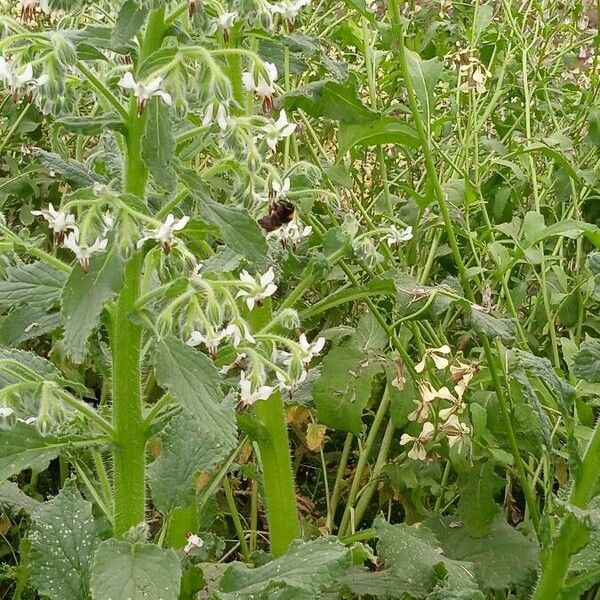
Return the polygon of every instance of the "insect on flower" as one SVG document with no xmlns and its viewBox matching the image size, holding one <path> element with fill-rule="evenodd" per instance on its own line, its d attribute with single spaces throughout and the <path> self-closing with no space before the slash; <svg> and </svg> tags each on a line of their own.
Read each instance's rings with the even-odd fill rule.
<svg viewBox="0 0 600 600">
<path fill-rule="evenodd" d="M 269 207 L 269 214 L 259 219 L 258 222 L 267 232 L 272 232 L 289 223 L 292 221 L 295 213 L 295 208 L 293 204 L 285 200 L 277 200 Z"/>
</svg>

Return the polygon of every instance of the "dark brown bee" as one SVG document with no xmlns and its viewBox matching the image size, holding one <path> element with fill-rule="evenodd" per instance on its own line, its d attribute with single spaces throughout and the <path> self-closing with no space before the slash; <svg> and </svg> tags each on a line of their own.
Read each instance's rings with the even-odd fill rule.
<svg viewBox="0 0 600 600">
<path fill-rule="evenodd" d="M 258 222 L 268 233 L 276 230 L 285 224 L 289 223 L 293 219 L 295 211 L 294 205 L 287 201 L 283 200 L 277 200 L 270 206 L 270 210 L 268 215 L 258 220 Z"/>
</svg>

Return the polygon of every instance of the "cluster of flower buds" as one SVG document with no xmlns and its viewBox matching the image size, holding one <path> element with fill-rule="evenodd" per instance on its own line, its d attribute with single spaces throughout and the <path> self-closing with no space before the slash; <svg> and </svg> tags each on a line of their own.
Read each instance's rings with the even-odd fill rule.
<svg viewBox="0 0 600 600">
<path fill-rule="evenodd" d="M 440 372 L 449 369 L 453 387 L 452 392 L 446 385 L 437 389 L 427 379 L 419 382 L 419 397 L 415 400 L 416 408 L 408 416 L 409 421 L 422 423 L 422 430 L 416 437 L 405 433 L 401 436 L 400 444 L 405 445 L 411 444 L 411 448 L 408 453 L 409 457 L 416 460 L 424 460 L 427 456 L 427 447 L 436 437 L 437 433 L 441 433 L 447 439 L 449 446 L 460 448 L 465 439 L 471 432 L 469 425 L 460 419 L 466 409 L 464 395 L 468 385 L 479 368 L 478 364 L 467 364 L 456 360 L 456 364 L 451 364 L 450 354 L 451 350 L 449 346 L 443 345 L 438 348 L 427 349 L 421 360 L 414 368 L 417 373 L 423 373 L 430 362 Z M 442 401 L 441 405 L 435 402 Z"/>
</svg>

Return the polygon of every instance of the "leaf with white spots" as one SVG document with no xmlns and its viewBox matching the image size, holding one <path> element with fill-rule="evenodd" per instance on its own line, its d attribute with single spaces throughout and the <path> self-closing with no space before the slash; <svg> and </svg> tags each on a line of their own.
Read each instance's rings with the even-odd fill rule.
<svg viewBox="0 0 600 600">
<path fill-rule="evenodd" d="M 73 480 L 69 480 L 55 498 L 41 505 L 33 514 L 33 523 L 30 536 L 31 546 L 30 562 L 32 582 L 40 594 L 53 600 L 87 600 L 91 597 L 89 591 L 89 584 L 91 563 L 98 541 L 95 524 L 93 520 L 91 503 L 82 498 Z"/>
<path fill-rule="evenodd" d="M 181 573 L 180 560 L 173 551 L 161 548 L 153 544 L 131 543 L 123 540 L 109 539 L 99 545 L 93 561 L 91 577 L 92 600 L 178 600 L 179 594 Z"/>
</svg>

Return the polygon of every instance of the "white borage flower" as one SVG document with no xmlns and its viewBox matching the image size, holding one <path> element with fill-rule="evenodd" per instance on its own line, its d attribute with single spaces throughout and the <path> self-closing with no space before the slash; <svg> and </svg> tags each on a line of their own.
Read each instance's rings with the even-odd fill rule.
<svg viewBox="0 0 600 600">
<path fill-rule="evenodd" d="M 195 347 L 201 344 L 205 346 L 210 355 L 214 358 L 217 354 L 218 348 L 224 336 L 224 332 L 221 330 L 215 330 L 211 328 L 208 328 L 204 333 L 198 330 L 192 331 L 186 342 L 187 346 Z"/>
<path fill-rule="evenodd" d="M 158 76 L 147 82 L 136 82 L 131 72 L 126 72 L 118 83 L 121 88 L 132 90 L 137 100 L 138 110 L 138 114 L 142 113 L 148 100 L 153 97 L 160 97 L 169 107 L 172 103 L 172 98 L 170 94 L 161 89 L 161 85 L 163 81 L 162 77 Z"/>
<path fill-rule="evenodd" d="M 48 76 L 44 74 L 37 78 L 33 77 L 33 68 L 31 63 L 27 63 L 20 72 L 17 72 L 11 62 L 3 57 L 0 57 L 0 79 L 10 91 L 14 100 L 16 101 L 21 90 L 29 91 L 33 88 L 39 87 L 45 84 L 48 80 Z"/>
<path fill-rule="evenodd" d="M 238 14 L 235 10 L 231 12 L 225 12 L 220 14 L 217 18 L 212 20 L 211 24 L 208 30 L 208 34 L 212 35 L 219 30 L 223 32 L 223 36 L 226 42 L 228 40 L 229 32 L 238 18 Z"/>
<path fill-rule="evenodd" d="M 307 365 L 311 362 L 314 357 L 319 355 L 323 349 L 325 345 L 326 341 L 324 337 L 319 337 L 311 343 L 309 343 L 304 332 L 299 337 L 299 345 L 302 350 L 303 354 L 302 362 Z"/>
<path fill-rule="evenodd" d="M 256 305 L 260 305 L 262 301 L 274 294 L 278 287 L 274 282 L 274 272 L 271 266 L 268 271 L 257 278 L 252 277 L 246 270 L 242 270 L 239 278 L 242 283 L 250 289 L 239 290 L 235 298 L 241 297 L 244 298 L 249 310 L 253 310 Z"/>
<path fill-rule="evenodd" d="M 426 367 L 427 361 L 430 357 L 437 369 L 440 370 L 445 369 L 449 363 L 449 359 L 444 356 L 451 353 L 451 348 L 447 345 L 440 346 L 442 347 L 427 349 L 420 362 L 415 367 L 415 371 L 418 373 L 422 373 Z"/>
<path fill-rule="evenodd" d="M 434 425 L 430 422 L 425 422 L 419 435 L 415 437 L 405 433 L 401 436 L 400 443 L 401 445 L 414 444 L 408 453 L 408 457 L 414 460 L 420 460 L 422 461 L 426 459 L 427 455 L 426 444 L 434 437 L 435 429 Z"/>
<path fill-rule="evenodd" d="M 101 215 L 102 227 L 102 236 L 104 237 L 114 229 L 115 223 L 115 217 L 113 213 L 107 211 Z"/>
<path fill-rule="evenodd" d="M 76 229 L 67 235 L 64 241 L 63 246 L 72 251 L 75 255 L 81 266 L 86 273 L 89 269 L 89 263 L 91 255 L 106 249 L 108 243 L 108 239 L 104 238 L 103 239 L 97 238 L 92 245 L 83 245 L 79 243 L 79 231 Z"/>
<path fill-rule="evenodd" d="M 240 389 L 240 403 L 245 407 L 253 405 L 256 401 L 268 399 L 276 389 L 275 387 L 264 385 L 254 386 L 251 380 L 246 378 L 245 372 L 241 370 L 239 383 Z"/>
<path fill-rule="evenodd" d="M 268 237 L 274 238 L 284 246 L 296 246 L 304 239 L 310 236 L 312 232 L 312 226 L 301 226 L 295 221 L 290 221 L 289 223 L 285 224 L 277 229 L 268 233 Z"/>
<path fill-rule="evenodd" d="M 62 243 L 67 232 L 76 230 L 77 228 L 74 215 L 65 211 L 55 210 L 52 203 L 49 203 L 48 208 L 37 211 L 31 211 L 31 214 L 35 216 L 41 216 L 47 221 L 53 232 L 54 243 Z"/>
<path fill-rule="evenodd" d="M 264 62 L 262 71 L 257 76 L 252 72 L 244 72 L 242 76 L 243 85 L 247 91 L 252 91 L 261 99 L 263 108 L 267 113 L 273 110 L 273 96 L 275 92 L 275 84 L 278 74 L 275 64 L 268 62 Z"/>
<path fill-rule="evenodd" d="M 289 122 L 285 110 L 281 110 L 278 119 L 269 123 L 262 127 L 259 136 L 266 141 L 268 147 L 273 151 L 275 151 L 279 141 L 292 135 L 298 125 Z"/>
<path fill-rule="evenodd" d="M 278 180 L 273 180 L 271 184 L 271 196 L 274 201 L 279 200 L 284 200 L 290 190 L 291 183 L 290 182 L 290 177 L 285 177 L 282 183 Z"/>
<path fill-rule="evenodd" d="M 180 231 L 186 226 L 190 219 L 190 216 L 184 216 L 180 219 L 176 220 L 173 214 L 170 213 L 159 227 L 153 230 L 147 230 L 137 243 L 137 248 L 140 249 L 147 240 L 153 240 L 160 243 L 165 255 L 169 255 L 171 249 L 175 242 L 174 233 Z"/>
<path fill-rule="evenodd" d="M 283 0 L 283 1 L 271 6 L 272 13 L 278 15 L 287 22 L 290 27 L 293 26 L 295 20 L 302 8 L 310 4 L 310 0 Z"/>
<path fill-rule="evenodd" d="M 392 225 L 390 228 L 391 230 L 388 234 L 386 238 L 387 242 L 389 246 L 395 245 L 399 245 L 412 239 L 413 237 L 413 233 L 412 226 L 409 226 L 404 229 L 400 230 L 396 227 Z"/>
<path fill-rule="evenodd" d="M 10 417 L 10 416 L 14 414 L 14 409 L 8 406 L 0 406 L 0 418 L 2 419 L 6 419 Z"/>
<path fill-rule="evenodd" d="M 205 545 L 203 541 L 197 534 L 188 533 L 186 537 L 187 541 L 184 547 L 184 553 L 189 554 L 192 550 L 201 548 Z"/>
<path fill-rule="evenodd" d="M 455 414 L 451 414 L 448 418 L 440 427 L 440 431 L 447 437 L 450 448 L 456 445 L 459 450 L 466 436 L 470 435 L 471 431 L 470 427 L 465 423 L 460 421 L 459 417 Z"/>
<path fill-rule="evenodd" d="M 25 23 L 33 22 L 37 16 L 37 12 L 38 6 L 48 16 L 51 12 L 48 0 L 20 0 L 17 4 L 20 14 L 21 20 Z"/>
<path fill-rule="evenodd" d="M 215 122 L 216 122 L 221 131 L 225 131 L 228 127 L 230 123 L 230 118 L 229 118 L 227 105 L 216 102 L 211 102 L 206 108 L 202 122 L 203 126 L 208 126 Z"/>
</svg>

